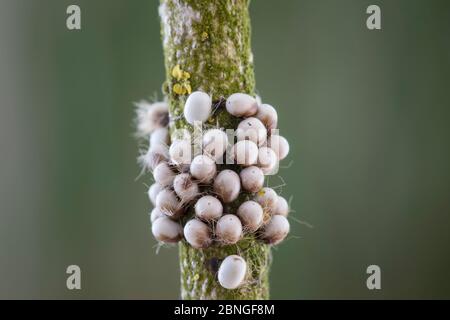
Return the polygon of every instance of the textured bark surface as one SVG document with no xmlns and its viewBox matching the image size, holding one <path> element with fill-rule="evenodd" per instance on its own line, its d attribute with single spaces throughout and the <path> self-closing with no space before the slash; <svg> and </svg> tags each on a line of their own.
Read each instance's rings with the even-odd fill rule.
<svg viewBox="0 0 450 320">
<path fill-rule="evenodd" d="M 167 77 L 162 90 L 170 102 L 171 122 L 171 133 L 176 129 L 187 129 L 192 132 L 193 128 L 182 117 L 184 104 L 189 92 L 199 90 L 209 93 L 213 98 L 213 102 L 218 102 L 235 92 L 254 94 L 254 78 L 253 59 L 250 42 L 250 21 L 248 9 L 249 0 L 161 0 L 159 12 L 161 18 L 162 36 Z M 181 289 L 181 299 L 269 299 L 268 275 L 271 257 L 270 247 L 248 236 L 236 245 L 224 246 L 215 245 L 203 250 L 193 249 L 183 241 L 180 245 Z M 226 290 L 219 285 L 216 275 L 220 261 L 230 254 L 240 254 L 248 263 L 248 272 L 245 284 L 237 290 Z M 202 129 L 215 128 L 234 129 L 237 125 L 237 120 L 224 111 L 224 107 L 218 107 Z M 225 209 L 233 214 L 237 204 L 250 196 L 243 193 L 237 202 Z"/>
</svg>

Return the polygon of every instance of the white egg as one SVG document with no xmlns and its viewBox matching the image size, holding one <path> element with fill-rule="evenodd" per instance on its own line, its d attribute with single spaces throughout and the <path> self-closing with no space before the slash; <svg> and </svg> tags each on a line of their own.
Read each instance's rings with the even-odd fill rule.
<svg viewBox="0 0 450 320">
<path fill-rule="evenodd" d="M 171 133 L 171 139 L 172 141 L 181 140 L 187 140 L 191 142 L 193 141 L 191 134 L 189 130 L 185 128 L 174 128 L 174 129 Z"/>
<path fill-rule="evenodd" d="M 277 169 L 278 169 L 279 161 L 275 151 L 268 147 L 261 147 L 258 152 L 258 165 L 262 170 L 264 174 L 272 174 L 276 173 Z"/>
<path fill-rule="evenodd" d="M 184 228 L 184 236 L 187 242 L 193 247 L 198 249 L 202 248 L 206 248 L 210 246 L 212 242 L 211 231 L 208 225 L 201 221 L 197 219 L 190 219 L 186 224 Z"/>
<path fill-rule="evenodd" d="M 165 217 L 165 215 L 159 208 L 155 208 L 151 211 L 150 218 L 152 224 L 155 220 L 156 220 L 162 217 Z"/>
<path fill-rule="evenodd" d="M 190 172 L 192 176 L 198 180 L 203 183 L 209 183 L 214 177 L 216 173 L 216 164 L 212 159 L 205 155 L 198 155 L 192 160 L 190 167 Z"/>
<path fill-rule="evenodd" d="M 234 244 L 238 242 L 242 236 L 243 231 L 241 222 L 237 216 L 232 214 L 228 214 L 221 217 L 217 222 L 216 226 L 215 233 L 217 240 L 224 244 Z"/>
<path fill-rule="evenodd" d="M 171 145 L 169 149 L 169 152 L 170 158 L 173 164 L 180 165 L 187 165 L 191 163 L 192 157 L 192 147 L 190 141 L 186 140 L 175 140 Z"/>
<path fill-rule="evenodd" d="M 262 146 L 266 142 L 267 136 L 267 130 L 263 123 L 259 119 L 252 117 L 245 119 L 239 123 L 236 133 L 237 139 L 239 141 L 245 140 L 249 140 L 253 142 L 259 146 Z"/>
<path fill-rule="evenodd" d="M 278 244 L 285 239 L 290 230 L 290 225 L 288 221 L 285 216 L 279 215 L 274 215 L 269 222 L 265 227 L 262 234 L 262 238 L 269 244 L 277 245 Z"/>
<path fill-rule="evenodd" d="M 151 185 L 148 191 L 148 195 L 151 202 L 155 207 L 156 204 L 156 198 L 160 191 L 161 191 L 165 188 L 160 185 L 161 184 L 155 183 Z"/>
<path fill-rule="evenodd" d="M 174 219 L 180 217 L 183 212 L 181 204 L 174 192 L 168 189 L 164 189 L 157 195 L 156 200 L 156 206 L 166 215 Z"/>
<path fill-rule="evenodd" d="M 257 163 L 258 157 L 258 146 L 254 142 L 247 140 L 243 140 L 236 143 L 233 148 L 233 157 L 237 164 L 245 166 L 250 166 Z"/>
<path fill-rule="evenodd" d="M 203 220 L 207 221 L 211 221 L 218 220 L 222 216 L 223 212 L 223 206 L 221 202 L 217 198 L 207 195 L 200 198 L 195 205 L 195 213 L 197 217 Z"/>
<path fill-rule="evenodd" d="M 221 286 L 227 289 L 235 289 L 242 285 L 245 279 L 247 271 L 247 264 L 243 258 L 237 255 L 230 255 L 223 260 L 219 268 L 218 275 L 218 280 Z"/>
<path fill-rule="evenodd" d="M 280 160 L 282 160 L 287 157 L 288 154 L 290 149 L 288 141 L 283 137 L 278 135 L 271 135 L 269 139 L 268 140 L 268 146 L 273 150 L 274 150 Z"/>
<path fill-rule="evenodd" d="M 153 171 L 153 175 L 156 182 L 165 187 L 172 185 L 174 179 L 176 174 L 173 172 L 169 165 L 165 162 L 162 162 L 157 165 Z"/>
<path fill-rule="evenodd" d="M 226 108 L 229 113 L 234 116 L 239 117 L 249 117 L 254 115 L 257 111 L 258 107 L 257 102 L 255 98 L 247 94 L 243 93 L 234 93 L 227 98 L 226 103 Z"/>
<path fill-rule="evenodd" d="M 213 159 L 217 160 L 221 160 L 227 148 L 228 143 L 228 139 L 227 134 L 223 131 L 219 129 L 211 129 L 206 132 L 203 136 L 202 143 L 203 141 L 203 149 L 204 153 L 212 157 Z"/>
<path fill-rule="evenodd" d="M 266 187 L 265 187 L 258 192 L 255 197 L 255 201 L 259 203 L 265 212 L 267 212 L 271 214 L 275 213 L 277 208 L 278 196 L 274 190 L 270 188 Z"/>
<path fill-rule="evenodd" d="M 227 169 L 220 172 L 216 177 L 214 181 L 213 188 L 214 192 L 221 198 L 224 203 L 229 203 L 237 199 L 239 195 L 241 187 L 240 179 L 237 173 L 231 170 Z"/>
<path fill-rule="evenodd" d="M 268 130 L 276 129 L 277 127 L 278 121 L 278 117 L 277 112 L 274 107 L 268 104 L 260 104 L 258 107 L 258 111 L 255 117 L 259 119 L 265 126 Z"/>
<path fill-rule="evenodd" d="M 152 232 L 155 238 L 159 241 L 166 243 L 175 243 L 181 240 L 183 235 L 183 229 L 179 223 L 172 220 L 167 217 L 160 217 L 153 222 L 152 227 Z"/>
<path fill-rule="evenodd" d="M 249 232 L 254 232 L 259 229 L 259 228 L 263 223 L 264 213 L 262 208 L 257 202 L 253 201 L 246 201 L 240 205 L 237 211 L 237 214 L 241 221 L 243 225 L 245 230 Z"/>
<path fill-rule="evenodd" d="M 256 95 L 255 98 L 256 101 L 258 106 L 262 104 L 262 98 L 258 95 Z"/>
<path fill-rule="evenodd" d="M 142 166 L 145 170 L 154 170 L 158 164 L 159 165 L 162 162 L 166 162 L 168 159 L 168 154 L 167 149 L 159 145 L 159 147 L 157 148 L 151 148 L 144 154 L 139 157 L 138 161 Z"/>
<path fill-rule="evenodd" d="M 240 176 L 243 189 L 249 192 L 254 193 L 258 192 L 263 187 L 264 183 L 264 175 L 263 171 L 259 168 L 255 166 L 252 166 L 245 168 L 240 172 Z"/>
<path fill-rule="evenodd" d="M 174 189 L 176 193 L 181 200 L 183 204 L 188 203 L 196 198 L 199 194 L 199 187 L 197 183 L 193 181 L 191 176 L 187 173 L 181 173 L 175 177 L 173 185 L 174 185 Z"/>
<path fill-rule="evenodd" d="M 197 122 L 204 122 L 210 117 L 212 105 L 212 101 L 211 97 L 207 94 L 203 92 L 199 91 L 194 91 L 196 92 L 191 93 L 187 99 L 184 108 L 184 115 L 188 123 L 193 124 Z"/>
<path fill-rule="evenodd" d="M 287 201 L 284 197 L 278 196 L 277 206 L 275 212 L 275 214 L 285 216 L 283 217 L 287 217 L 289 213 L 289 205 Z"/>
</svg>

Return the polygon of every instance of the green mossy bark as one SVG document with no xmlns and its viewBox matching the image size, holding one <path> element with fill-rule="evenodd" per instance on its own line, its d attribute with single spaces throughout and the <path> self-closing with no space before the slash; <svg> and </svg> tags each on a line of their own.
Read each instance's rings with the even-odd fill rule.
<svg viewBox="0 0 450 320">
<path fill-rule="evenodd" d="M 234 92 L 244 92 L 253 95 L 255 85 L 253 63 L 250 41 L 250 33 L 249 0 L 161 0 L 159 12 L 161 17 L 162 35 L 167 78 L 162 90 L 170 102 L 171 122 L 171 131 L 178 129 L 187 129 L 192 132 L 193 128 L 182 117 L 184 105 L 189 89 L 207 92 L 212 96 L 214 102 L 219 102 Z M 236 245 L 228 246 L 215 245 L 203 250 L 194 249 L 184 242 L 180 243 L 181 291 L 181 299 L 269 299 L 268 275 L 271 257 L 270 247 L 251 237 L 247 237 Z M 248 269 L 245 285 L 235 290 L 226 290 L 219 285 L 216 275 L 219 262 L 230 254 L 239 254 L 247 261 Z M 237 125 L 237 119 L 229 115 L 223 107 L 219 107 L 205 124 L 203 130 L 213 126 L 233 130 Z M 240 201 L 247 196 L 242 194 Z"/>
</svg>

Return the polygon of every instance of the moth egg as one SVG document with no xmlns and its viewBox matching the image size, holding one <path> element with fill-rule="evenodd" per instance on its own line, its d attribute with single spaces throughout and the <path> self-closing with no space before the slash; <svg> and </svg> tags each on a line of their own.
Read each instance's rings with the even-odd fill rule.
<svg viewBox="0 0 450 320">
<path fill-rule="evenodd" d="M 191 144 L 189 140 L 175 140 L 171 145 L 169 149 L 169 153 L 171 161 L 175 164 L 178 165 L 186 165 L 191 163 L 192 152 L 192 148 Z"/>
<path fill-rule="evenodd" d="M 247 140 L 243 140 L 236 143 L 233 148 L 233 157 L 237 164 L 245 166 L 250 166 L 256 163 L 258 159 L 258 146 L 254 142 Z"/>
<path fill-rule="evenodd" d="M 215 234 L 217 238 L 221 243 L 226 244 L 233 244 L 237 243 L 240 239 L 242 235 L 243 230 L 242 229 L 242 223 L 236 215 L 228 214 L 223 216 L 218 220 L 216 225 Z"/>
<path fill-rule="evenodd" d="M 223 212 L 223 206 L 221 202 L 216 198 L 212 196 L 207 195 L 200 198 L 195 205 L 195 213 L 197 217 L 203 220 L 208 221 L 216 221 L 222 216 Z"/>
<path fill-rule="evenodd" d="M 271 214 L 275 213 L 277 208 L 278 196 L 275 191 L 271 188 L 265 187 L 258 192 L 255 197 L 255 201 L 257 202 L 262 206 L 263 210 Z"/>
<path fill-rule="evenodd" d="M 254 193 L 258 192 L 263 187 L 264 183 L 264 175 L 263 171 L 259 168 L 255 166 L 252 166 L 245 168 L 240 172 L 240 176 L 243 189 L 249 192 Z"/>
<path fill-rule="evenodd" d="M 158 208 L 154 208 L 151 212 L 150 217 L 151 223 L 154 223 L 154 221 L 162 217 L 165 217 L 165 214 Z"/>
<path fill-rule="evenodd" d="M 162 162 L 157 165 L 153 171 L 153 174 L 155 181 L 164 187 L 172 185 L 174 179 L 176 174 L 173 172 L 169 165 L 165 162 Z"/>
<path fill-rule="evenodd" d="M 237 173 L 231 170 L 227 169 L 222 171 L 218 174 L 214 180 L 213 189 L 216 194 L 221 198 L 224 203 L 229 203 L 237 199 L 239 195 L 241 187 L 240 179 Z"/>
<path fill-rule="evenodd" d="M 268 130 L 276 129 L 277 128 L 278 120 L 278 116 L 277 112 L 274 107 L 268 104 L 261 104 L 258 106 L 258 110 L 255 116 L 257 118 L 263 123 Z"/>
<path fill-rule="evenodd" d="M 290 148 L 289 145 L 288 141 L 283 137 L 278 135 L 271 135 L 269 139 L 268 140 L 268 146 L 273 150 L 274 150 L 279 160 L 282 160 L 287 157 Z"/>
<path fill-rule="evenodd" d="M 183 229 L 179 223 L 172 220 L 167 217 L 161 217 L 156 219 L 152 225 L 152 234 L 158 241 L 166 243 L 175 243 L 181 240 L 183 235 Z"/>
<path fill-rule="evenodd" d="M 180 203 L 174 192 L 168 189 L 164 189 L 157 195 L 156 200 L 156 206 L 166 215 L 171 218 L 175 219 L 181 216 L 182 210 L 181 204 Z"/>
<path fill-rule="evenodd" d="M 264 213 L 262 207 L 257 202 L 253 201 L 246 201 L 240 205 L 237 211 L 237 215 L 238 215 L 243 225 L 245 230 L 249 232 L 254 232 L 259 229 L 259 228 L 263 223 Z"/>
<path fill-rule="evenodd" d="M 211 113 L 211 109 L 212 101 L 211 97 L 207 94 L 200 91 L 196 91 L 189 95 L 186 101 L 184 108 L 184 115 L 188 123 L 192 125 L 196 122 L 205 122 L 209 117 Z"/>
<path fill-rule="evenodd" d="M 190 166 L 190 172 L 193 177 L 204 183 L 209 183 L 214 177 L 216 173 L 216 164 L 212 159 L 205 155 L 197 155 L 193 160 Z"/>
<path fill-rule="evenodd" d="M 197 219 L 192 219 L 187 222 L 184 228 L 184 236 L 187 242 L 193 247 L 198 249 L 205 248 L 209 247 L 212 242 L 211 231 L 208 225 L 201 221 Z"/>
<path fill-rule="evenodd" d="M 271 244 L 276 245 L 283 241 L 286 237 L 290 230 L 290 225 L 288 221 L 285 216 L 279 215 L 274 215 L 269 222 L 265 227 L 262 233 L 262 237 L 267 243 Z"/>
<path fill-rule="evenodd" d="M 227 98 L 226 103 L 226 108 L 229 113 L 234 116 L 239 117 L 249 117 L 254 115 L 257 111 L 258 107 L 257 102 L 255 98 L 247 94 L 243 93 L 234 93 Z"/>
<path fill-rule="evenodd" d="M 191 134 L 189 130 L 185 128 L 179 128 L 181 129 L 175 128 L 174 129 L 171 133 L 171 140 L 173 141 L 180 140 L 184 140 L 193 141 Z"/>
<path fill-rule="evenodd" d="M 138 160 L 138 162 L 142 165 L 145 170 L 153 170 L 157 167 L 156 166 L 163 162 L 167 161 L 168 157 L 167 149 L 161 146 L 159 147 L 150 148 L 145 154 L 140 156 Z"/>
<path fill-rule="evenodd" d="M 226 289 L 235 289 L 242 285 L 243 281 L 244 282 L 247 271 L 247 264 L 243 258 L 237 255 L 230 255 L 223 260 L 219 268 L 218 275 L 218 280 L 221 286 Z"/>
<path fill-rule="evenodd" d="M 275 152 L 275 151 L 270 148 L 266 147 L 261 147 L 258 152 L 258 164 L 262 170 L 264 174 L 268 174 L 278 167 L 279 160 Z"/>
<path fill-rule="evenodd" d="M 166 102 L 162 102 L 150 103 L 146 101 L 142 101 L 136 104 L 137 108 L 137 130 L 139 136 L 146 136 L 151 133 L 158 128 L 162 128 L 167 126 L 169 122 L 169 117 L 168 106 Z"/>
<path fill-rule="evenodd" d="M 277 160 L 277 164 L 276 162 L 275 166 L 266 168 L 262 167 L 261 168 L 262 171 L 264 175 L 268 176 L 269 175 L 275 175 L 278 171 L 279 167 L 279 163 Z"/>
<path fill-rule="evenodd" d="M 173 183 L 174 189 L 176 193 L 183 203 L 187 203 L 191 201 L 199 195 L 199 188 L 197 183 L 193 181 L 191 176 L 187 173 L 183 173 L 176 176 Z"/>
<path fill-rule="evenodd" d="M 259 146 L 263 145 L 266 141 L 267 135 L 267 130 L 263 123 L 259 119 L 251 117 L 240 122 L 237 129 L 236 134 L 238 142 L 244 140 L 249 140 L 253 142 Z"/>
<path fill-rule="evenodd" d="M 287 217 L 289 213 L 289 205 L 287 201 L 284 197 L 280 196 L 278 196 L 277 206 L 275 212 L 276 215 L 281 215 L 285 217 Z"/>
<path fill-rule="evenodd" d="M 217 160 L 222 158 L 227 148 L 228 142 L 228 138 L 225 132 L 219 129 L 211 129 L 206 132 L 203 136 L 202 140 L 204 153 L 208 154 L 208 155 Z"/>
<path fill-rule="evenodd" d="M 167 145 L 163 144 L 153 144 L 155 145 L 150 145 L 149 151 L 160 154 L 166 158 L 168 159 L 169 157 L 169 149 Z"/>
<path fill-rule="evenodd" d="M 262 104 L 262 98 L 258 95 L 256 95 L 255 98 L 256 101 L 258 106 Z"/>
<path fill-rule="evenodd" d="M 155 207 L 156 204 L 156 198 L 160 191 L 162 191 L 164 188 L 158 183 L 154 183 L 149 187 L 148 194 L 149 198 L 151 202 Z"/>
<path fill-rule="evenodd" d="M 154 146 L 159 145 L 167 146 L 169 142 L 169 133 L 167 128 L 159 128 L 155 130 L 154 131 L 150 136 L 150 146 Z"/>
</svg>

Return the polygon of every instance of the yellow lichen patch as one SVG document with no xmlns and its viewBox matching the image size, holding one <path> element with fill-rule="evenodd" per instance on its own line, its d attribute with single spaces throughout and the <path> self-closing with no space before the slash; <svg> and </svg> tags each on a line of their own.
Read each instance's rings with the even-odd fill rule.
<svg viewBox="0 0 450 320">
<path fill-rule="evenodd" d="M 173 87 L 173 92 L 176 94 L 181 95 L 190 94 L 192 91 L 190 84 L 186 83 L 175 83 Z"/>
<path fill-rule="evenodd" d="M 180 65 L 177 64 L 172 70 L 171 74 L 177 81 L 186 80 L 190 78 L 190 73 L 181 69 Z"/>
<path fill-rule="evenodd" d="M 173 87 L 173 91 L 174 93 L 179 95 L 183 94 L 183 87 L 178 83 L 176 83 Z"/>
<path fill-rule="evenodd" d="M 209 37 L 208 33 L 204 31 L 203 33 L 202 31 L 201 37 L 201 41 L 206 41 Z"/>
<path fill-rule="evenodd" d="M 192 90 L 189 80 L 191 76 L 190 73 L 181 69 L 180 65 L 177 64 L 172 70 L 171 73 L 172 77 L 176 80 L 173 82 L 177 82 L 173 85 L 173 92 L 178 95 L 182 95 L 189 94 L 193 91 Z"/>
<path fill-rule="evenodd" d="M 178 80 L 181 80 L 183 76 L 183 71 L 181 70 L 180 65 L 176 65 L 172 70 L 172 77 L 173 77 Z"/>
</svg>

